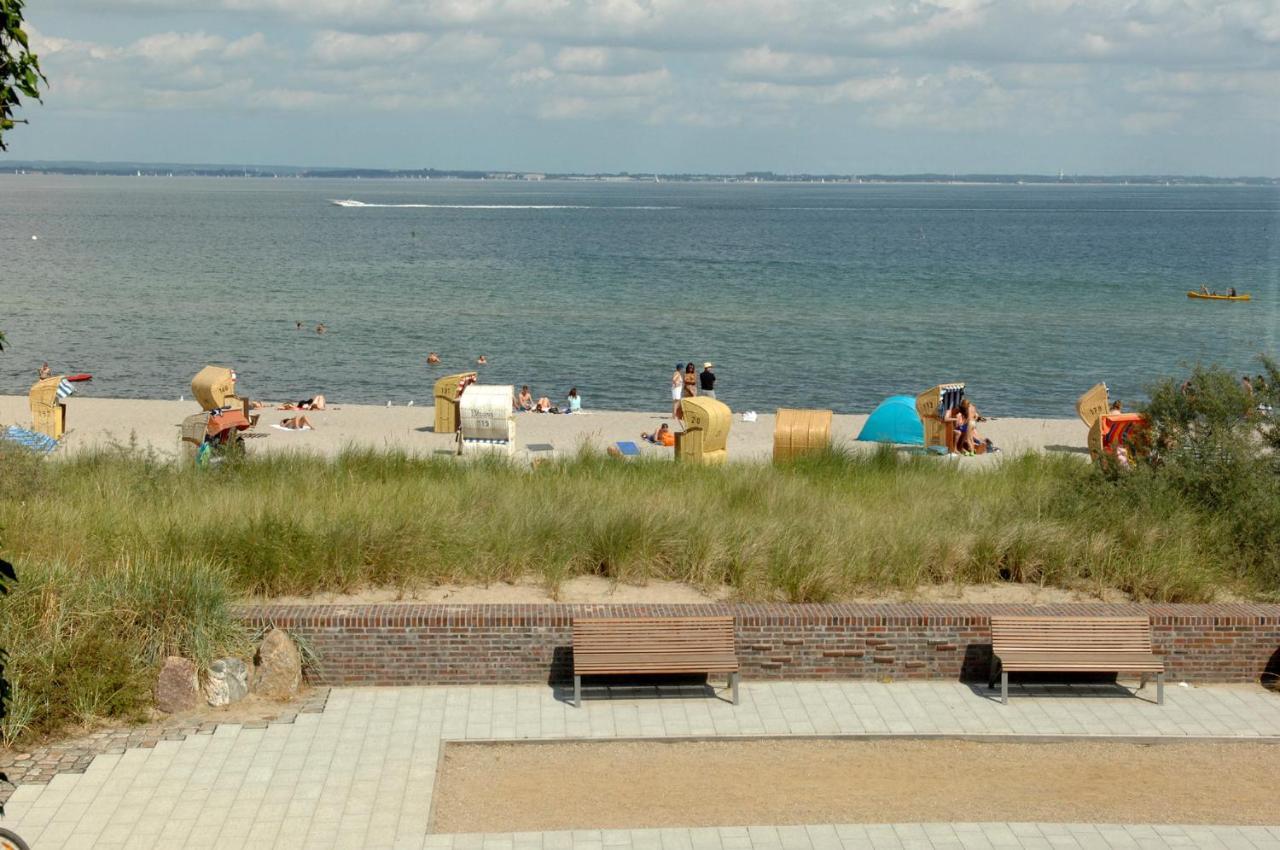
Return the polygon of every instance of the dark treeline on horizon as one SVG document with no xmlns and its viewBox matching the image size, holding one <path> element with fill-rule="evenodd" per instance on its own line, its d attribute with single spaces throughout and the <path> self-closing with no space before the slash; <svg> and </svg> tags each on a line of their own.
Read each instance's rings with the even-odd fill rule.
<svg viewBox="0 0 1280 850">
<path fill-rule="evenodd" d="M 538 172 L 511 170 L 438 169 L 395 169 L 205 164 L 63 161 L 0 161 L 0 173 L 24 173 L 119 176 L 185 176 L 256 178 L 499 180 L 561 180 L 705 182 L 970 183 L 1015 184 L 1252 185 L 1280 185 L 1280 177 L 1245 176 L 1219 177 L 1200 175 L 1134 175 L 949 173 L 933 172 L 902 174 L 876 173 L 843 174 L 752 172 L 736 173 L 570 172 Z"/>
</svg>

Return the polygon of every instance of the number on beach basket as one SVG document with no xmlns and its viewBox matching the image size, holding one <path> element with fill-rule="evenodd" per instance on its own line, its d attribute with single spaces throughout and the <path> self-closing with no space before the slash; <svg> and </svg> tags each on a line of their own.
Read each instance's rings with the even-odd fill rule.
<svg viewBox="0 0 1280 850">
<path fill-rule="evenodd" d="M 727 443 L 732 417 L 731 409 L 723 402 L 707 397 L 689 397 L 682 400 L 684 415 L 684 430 L 676 434 L 675 455 L 677 460 L 709 465 L 723 463 L 727 457 Z"/>
</svg>

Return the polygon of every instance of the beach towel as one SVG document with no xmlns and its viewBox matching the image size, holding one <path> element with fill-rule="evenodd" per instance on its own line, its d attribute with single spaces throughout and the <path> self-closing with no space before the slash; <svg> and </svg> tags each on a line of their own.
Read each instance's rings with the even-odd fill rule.
<svg viewBox="0 0 1280 850">
<path fill-rule="evenodd" d="M 56 399 L 60 402 L 75 392 L 75 388 L 73 384 L 64 377 L 60 381 L 56 393 Z"/>
<path fill-rule="evenodd" d="M 48 435 L 16 426 L 9 426 L 0 437 L 29 449 L 42 453 L 49 453 L 58 447 L 59 442 Z"/>
<path fill-rule="evenodd" d="M 622 441 L 614 443 L 622 455 L 627 456 L 638 456 L 640 453 L 640 449 L 634 442 L 628 441 Z"/>
<path fill-rule="evenodd" d="M 306 431 L 313 430 L 311 426 L 305 426 L 301 428 L 288 428 L 280 424 L 272 424 L 272 428 L 283 431 L 288 432 Z"/>
</svg>

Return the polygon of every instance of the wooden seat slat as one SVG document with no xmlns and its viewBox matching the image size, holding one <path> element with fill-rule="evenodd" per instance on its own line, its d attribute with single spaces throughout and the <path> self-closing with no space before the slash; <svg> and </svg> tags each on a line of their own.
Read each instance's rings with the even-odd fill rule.
<svg viewBox="0 0 1280 850">
<path fill-rule="evenodd" d="M 666 673 L 729 673 L 736 703 L 739 665 L 736 654 L 736 623 L 732 616 L 701 617 L 601 618 L 576 618 L 571 622 L 576 704 L 580 704 L 581 676 L 585 674 Z"/>
<path fill-rule="evenodd" d="M 1146 617 L 1072 617 L 992 616 L 991 621 L 993 660 L 1000 664 L 1002 701 L 1007 702 L 1007 672 L 1132 672 L 1157 674 L 1157 702 L 1162 704 L 1164 663 L 1153 651 L 1151 623 Z"/>
</svg>

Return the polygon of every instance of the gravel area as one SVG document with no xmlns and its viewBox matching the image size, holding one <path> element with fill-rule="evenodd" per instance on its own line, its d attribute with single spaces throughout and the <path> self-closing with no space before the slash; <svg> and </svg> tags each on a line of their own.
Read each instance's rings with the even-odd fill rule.
<svg viewBox="0 0 1280 850">
<path fill-rule="evenodd" d="M 1259 743 L 1166 743 L 1147 745 L 1095 742 L 1047 743 L 840 740 L 676 741 L 576 743 L 447 744 L 437 785 L 432 833 L 845 823 L 946 822 L 1074 822 L 1079 823 L 1280 824 L 1275 795 L 1280 771 L 1280 745 Z"/>
</svg>

